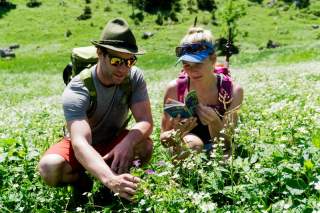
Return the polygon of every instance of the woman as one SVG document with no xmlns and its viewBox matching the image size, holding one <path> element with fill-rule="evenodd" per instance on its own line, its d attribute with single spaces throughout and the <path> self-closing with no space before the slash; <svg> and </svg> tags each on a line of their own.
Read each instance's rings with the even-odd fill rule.
<svg viewBox="0 0 320 213">
<path fill-rule="evenodd" d="M 188 154 L 187 150 L 191 149 L 200 152 L 204 149 L 208 151 L 212 150 L 212 145 L 215 138 L 222 138 L 228 148 L 230 134 L 224 134 L 221 130 L 225 127 L 229 130 L 235 128 L 237 117 L 237 110 L 241 105 L 243 98 L 243 89 L 239 85 L 232 83 L 231 78 L 222 74 L 213 73 L 216 61 L 212 36 L 211 32 L 200 27 L 192 27 L 181 41 L 181 45 L 176 48 L 176 53 L 179 58 L 177 62 L 182 62 L 183 70 L 178 79 L 171 81 L 166 90 L 164 98 L 164 104 L 170 103 L 174 101 L 184 102 L 184 98 L 189 91 L 195 90 L 198 99 L 198 103 L 194 116 L 189 118 L 182 119 L 179 115 L 174 118 L 165 112 L 163 114 L 160 139 L 162 143 L 165 147 L 171 147 L 171 150 L 178 160 L 185 158 Z"/>
</svg>

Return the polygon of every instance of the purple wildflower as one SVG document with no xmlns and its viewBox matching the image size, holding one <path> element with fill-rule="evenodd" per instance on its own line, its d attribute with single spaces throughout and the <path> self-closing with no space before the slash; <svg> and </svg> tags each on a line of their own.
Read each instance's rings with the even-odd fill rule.
<svg viewBox="0 0 320 213">
<path fill-rule="evenodd" d="M 141 163 L 142 162 L 138 159 L 139 160 L 135 160 L 131 163 L 133 163 L 133 166 L 137 167 L 136 168 L 140 167 Z"/>
<path fill-rule="evenodd" d="M 145 169 L 145 173 L 149 175 L 155 174 L 156 172 L 155 171 L 151 169 L 147 169 L 146 171 Z"/>
<path fill-rule="evenodd" d="M 163 161 L 160 161 L 156 164 L 159 166 L 165 166 L 167 164 Z"/>
</svg>

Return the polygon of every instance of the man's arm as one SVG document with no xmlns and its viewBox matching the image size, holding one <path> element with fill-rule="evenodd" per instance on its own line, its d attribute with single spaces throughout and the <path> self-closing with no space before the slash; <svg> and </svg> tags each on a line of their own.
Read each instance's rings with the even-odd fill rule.
<svg viewBox="0 0 320 213">
<path fill-rule="evenodd" d="M 153 122 L 151 113 L 151 109 L 149 100 L 145 101 L 134 103 L 130 108 L 132 113 L 134 117 L 136 122 L 134 126 L 130 130 L 126 136 L 104 159 L 109 159 L 113 157 L 112 166 L 111 164 L 111 169 L 119 174 L 127 171 L 134 157 L 134 148 L 140 143 L 144 143 L 148 137 L 152 132 L 153 126 Z"/>
<path fill-rule="evenodd" d="M 117 175 L 112 172 L 110 168 L 105 162 L 98 152 L 91 146 L 91 141 L 92 139 L 91 134 L 91 130 L 87 120 L 75 120 L 67 122 L 67 126 L 71 135 L 72 146 L 77 159 L 86 170 L 114 192 L 119 194 L 119 196 L 129 199 L 135 192 L 139 178 L 135 178 L 129 174 Z"/>
<path fill-rule="evenodd" d="M 114 175 L 110 168 L 108 166 L 97 151 L 91 146 L 92 141 L 91 130 L 87 120 L 74 120 L 67 122 L 67 126 L 71 135 L 72 146 L 77 159 L 83 167 L 104 184 L 107 185 L 110 180 Z"/>
</svg>

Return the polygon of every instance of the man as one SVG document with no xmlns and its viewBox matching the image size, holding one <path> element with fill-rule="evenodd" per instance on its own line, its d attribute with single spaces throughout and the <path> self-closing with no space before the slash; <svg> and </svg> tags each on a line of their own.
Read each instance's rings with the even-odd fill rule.
<svg viewBox="0 0 320 213">
<path fill-rule="evenodd" d="M 39 166 L 40 173 L 47 185 L 56 186 L 70 183 L 77 187 L 82 187 L 84 192 L 91 190 L 92 186 L 85 181 L 89 179 L 83 171 L 86 170 L 112 191 L 122 197 L 129 200 L 135 193 L 139 179 L 127 173 L 134 159 L 139 159 L 143 164 L 150 160 L 152 152 L 152 141 L 148 136 L 152 133 L 153 124 L 147 88 L 141 70 L 134 66 L 136 59 L 135 55 L 144 54 L 138 50 L 135 38 L 126 21 L 119 17 L 108 22 L 103 31 L 99 41 L 91 41 L 97 48 L 98 61 L 96 66 L 90 68 L 97 96 L 97 102 L 93 112 L 88 113 L 90 106 L 90 97 L 89 90 L 85 86 L 81 74 L 74 77 L 65 89 L 62 99 L 64 112 L 70 137 L 66 137 L 56 144 L 49 148 L 40 161 Z M 130 130 L 124 129 L 129 108 L 136 122 Z"/>
</svg>

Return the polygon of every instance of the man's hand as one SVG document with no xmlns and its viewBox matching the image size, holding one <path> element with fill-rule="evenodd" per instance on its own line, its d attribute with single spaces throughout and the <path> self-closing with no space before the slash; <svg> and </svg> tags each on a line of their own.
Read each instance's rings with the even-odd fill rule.
<svg viewBox="0 0 320 213">
<path fill-rule="evenodd" d="M 107 155 L 103 156 L 103 159 L 106 161 L 112 159 L 111 169 L 116 173 L 119 174 L 126 173 L 131 165 L 134 157 L 134 150 L 131 144 L 130 144 L 126 141 L 122 141 L 113 148 Z"/>
<path fill-rule="evenodd" d="M 120 174 L 122 175 L 117 175 L 113 176 L 111 180 L 105 184 L 109 189 L 117 195 L 128 200 L 132 200 L 132 196 L 136 193 L 136 190 L 140 181 L 140 178 L 133 176 L 129 174 Z"/>
</svg>

